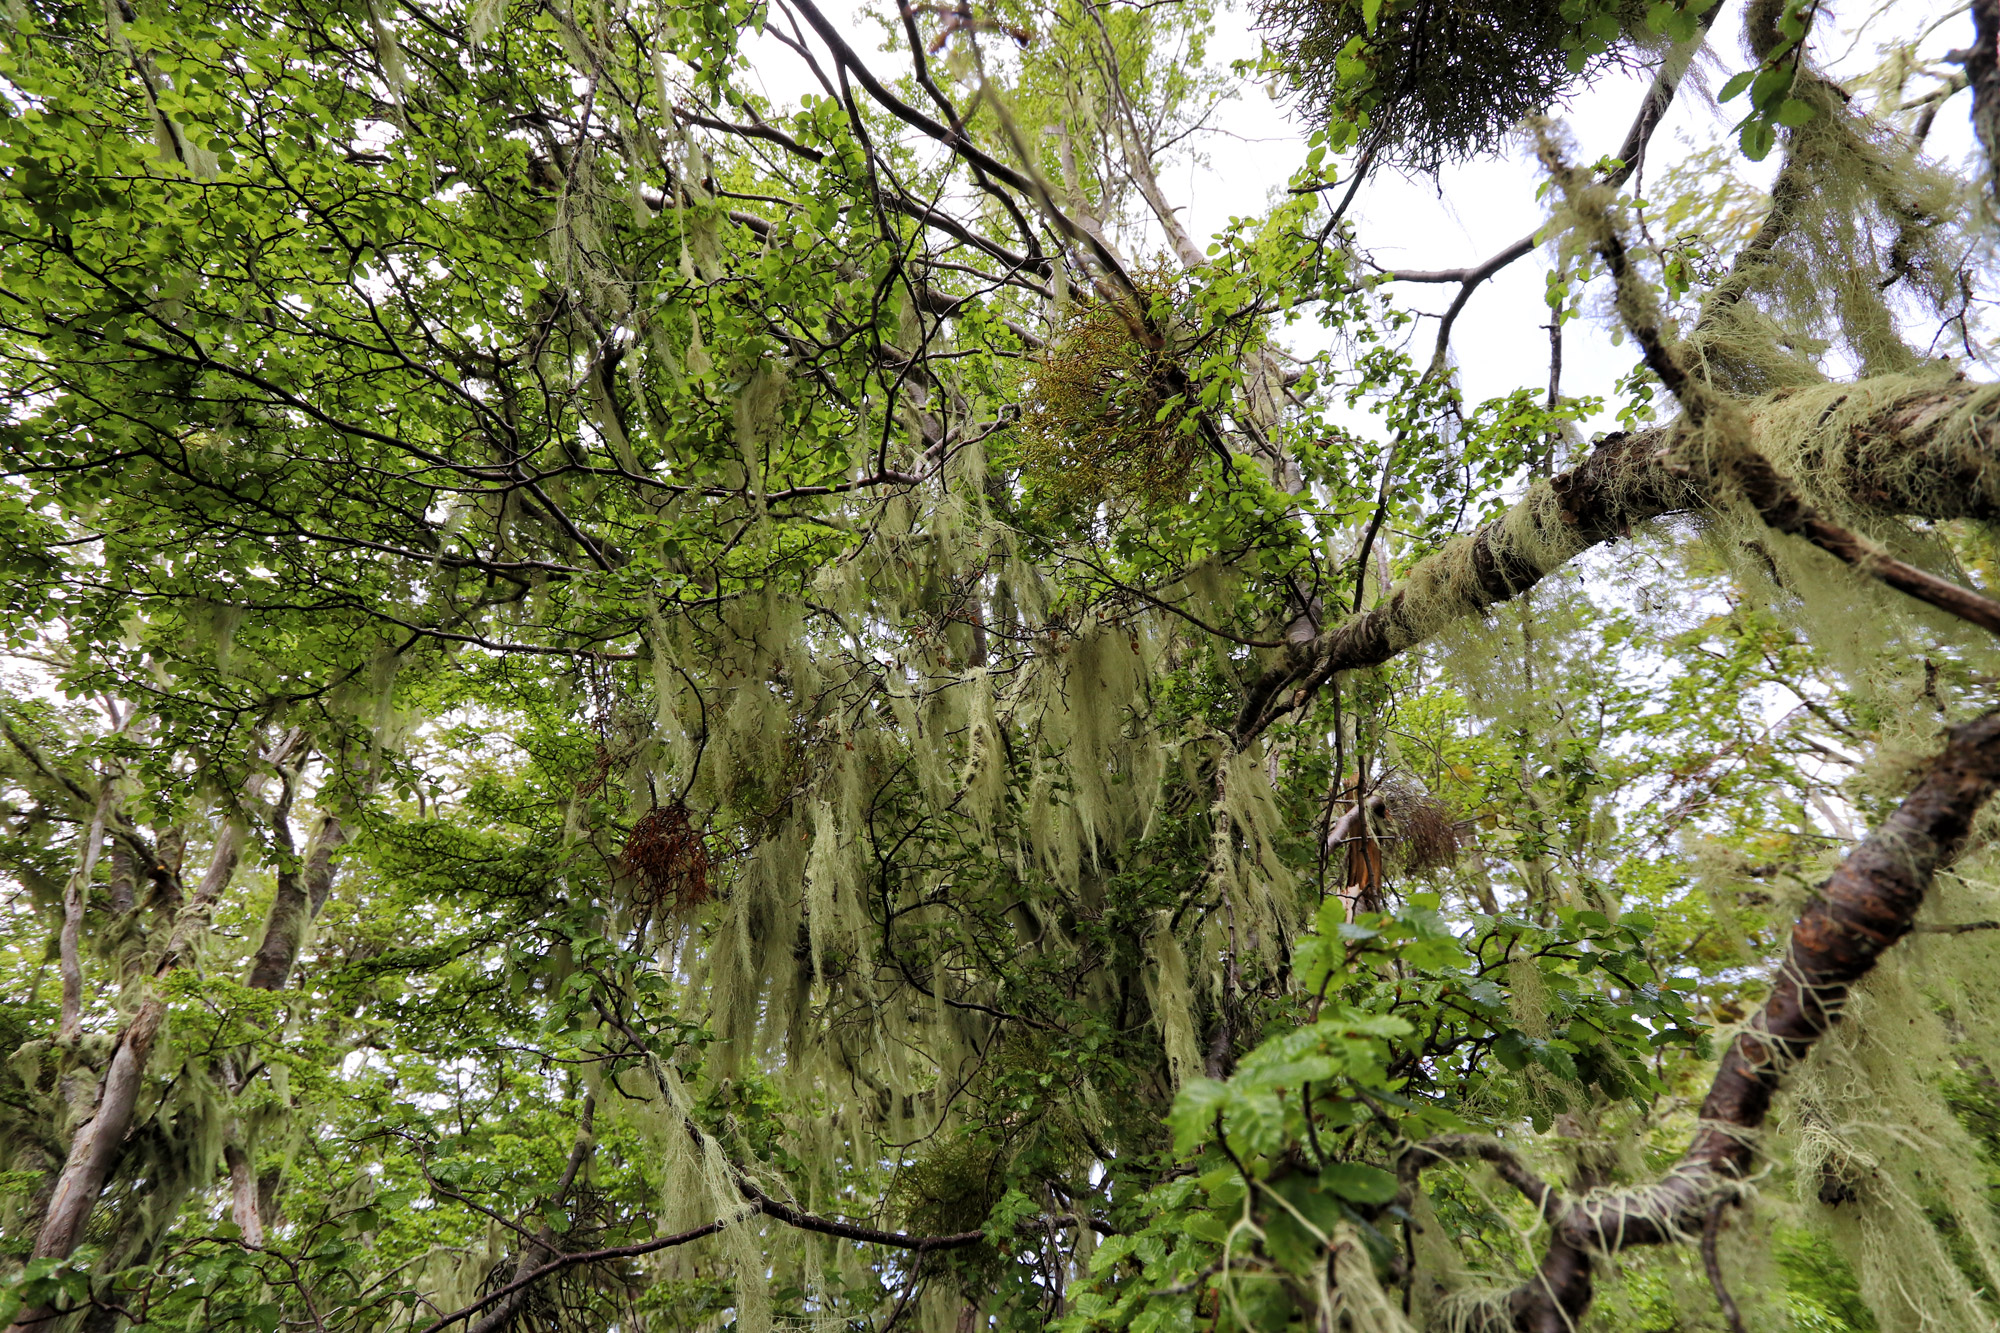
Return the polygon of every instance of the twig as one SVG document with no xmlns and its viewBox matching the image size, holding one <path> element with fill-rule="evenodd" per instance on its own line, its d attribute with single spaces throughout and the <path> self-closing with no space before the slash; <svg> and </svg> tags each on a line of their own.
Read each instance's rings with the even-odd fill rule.
<svg viewBox="0 0 2000 1333">
<path fill-rule="evenodd" d="M 437 1333 L 453 1324 L 469 1318 L 488 1306 L 562 1269 L 576 1265 L 636 1257 L 685 1244 L 723 1230 L 728 1220 L 719 1220 L 676 1235 L 636 1244 L 562 1255 L 455 1312 L 442 1316 L 425 1327 L 420 1333 Z"/>
<path fill-rule="evenodd" d="M 1739 1309 L 1725 1283 L 1719 1260 L 1717 1242 L 1724 1212 L 1734 1201 L 1728 1198 L 1717 1199 L 1709 1211 L 1704 1227 L 1701 1245 L 1701 1255 L 1712 1290 L 1731 1333 L 1745 1333 Z"/>
</svg>

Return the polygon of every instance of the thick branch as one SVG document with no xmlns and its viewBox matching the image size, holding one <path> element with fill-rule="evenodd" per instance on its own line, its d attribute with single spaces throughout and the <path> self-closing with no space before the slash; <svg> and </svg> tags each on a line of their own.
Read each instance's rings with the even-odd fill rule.
<svg viewBox="0 0 2000 1333">
<path fill-rule="evenodd" d="M 1620 536 L 1645 520 L 1700 508 L 1701 489 L 1668 465 L 1677 423 L 1604 440 L 1578 468 L 1536 485 L 1504 515 L 1418 563 L 1380 604 L 1282 653 L 1253 686 L 1237 723 L 1236 740 L 1244 745 L 1283 715 L 1304 704 L 1334 673 L 1383 664 L 1463 617 L 1478 614 L 1523 592 L 1587 548 Z M 1989 387 L 1957 380 L 1913 389 L 1894 384 L 1878 393 L 1868 381 L 1768 399 L 1745 409 L 1752 436 L 1784 430 L 1798 476 L 1811 479 L 1821 493 L 1870 512 L 1933 519 L 2000 520 L 2000 403 Z M 1791 424 L 1803 419 L 1817 422 L 1801 436 Z"/>
<path fill-rule="evenodd" d="M 471 1333 L 496 1333 L 507 1326 L 526 1303 L 531 1284 L 527 1279 L 535 1272 L 538 1259 L 560 1257 L 553 1229 L 544 1223 L 533 1245 L 524 1248 L 518 1260 L 512 1284 L 517 1287 L 471 1328 Z M 594 1152 L 594 1096 L 586 1095 L 583 1102 L 579 1131 L 561 1178 L 548 1197 L 552 1207 L 562 1208 L 584 1163 Z"/>
<path fill-rule="evenodd" d="M 581 1264 L 600 1263 L 641 1256 L 686 1244 L 723 1230 L 726 1222 L 719 1220 L 678 1234 L 641 1243 L 562 1255 L 516 1278 L 504 1286 L 467 1306 L 438 1318 L 424 1328 L 421 1333 L 436 1333 L 472 1317 L 496 1302 L 501 1302 L 552 1274 Z"/>
<path fill-rule="evenodd" d="M 1872 970 L 1883 953 L 1914 929 L 1914 920 L 1938 868 L 1957 852 L 1982 804 L 2000 787 L 2000 710 L 1952 731 L 1946 748 L 1894 814 L 1849 855 L 1799 916 L 1769 997 L 1727 1050 L 1700 1110 L 1698 1128 L 1680 1162 L 1661 1180 L 1640 1189 L 1595 1191 L 1577 1200 L 1550 1204 L 1551 1192 L 1494 1141 L 1452 1135 L 1411 1149 L 1402 1163 L 1405 1180 L 1436 1161 L 1473 1156 L 1496 1162 L 1514 1185 L 1555 1218 L 1552 1241 L 1538 1273 L 1509 1296 L 1514 1327 L 1534 1333 L 1574 1330 L 1592 1302 L 1592 1255 L 1693 1238 L 1712 1225 L 1716 1205 L 1731 1200 L 1756 1167 L 1756 1140 L 1777 1089 L 1839 1018 L 1850 988 Z"/>
<path fill-rule="evenodd" d="M 1991 187 L 2000 198 L 2000 0 L 1972 0 L 1971 9 L 1975 32 L 1974 46 L 1962 54 L 1964 73 L 1973 93 L 1972 121 L 1975 132 L 1987 156 L 1989 169 L 1992 173 Z"/>
<path fill-rule="evenodd" d="M 79 863 L 66 884 L 63 899 L 64 916 L 59 938 L 59 968 L 62 982 L 59 1039 L 72 1044 L 82 1037 L 82 972 L 79 952 L 82 921 L 88 894 L 104 839 L 108 808 L 112 801 L 113 783 L 108 776 L 102 780 L 102 787 Z"/>
<path fill-rule="evenodd" d="M 1711 499 L 1733 485 L 1772 529 L 1803 538 L 1865 574 L 1911 596 L 1994 633 L 2000 633 L 2000 603 L 1891 556 L 1882 546 L 1819 513 L 1753 443 L 1747 415 L 1735 401 L 1724 397 L 1686 369 L 1678 349 L 1666 342 L 1650 290 L 1632 269 L 1622 238 L 1596 205 L 1603 192 L 1582 187 L 1579 173 L 1553 160 L 1545 149 L 1552 173 L 1581 212 L 1594 213 L 1604 233 L 1598 247 L 1616 283 L 1623 322 L 1641 346 L 1646 363 L 1681 403 L 1683 430 L 1671 466 L 1692 475 L 1703 474 Z"/>
<path fill-rule="evenodd" d="M 761 1213 L 803 1230 L 923 1253 L 941 1249 L 963 1248 L 983 1241 L 985 1233 L 976 1231 L 933 1237 L 915 1236 L 879 1230 L 804 1213 L 772 1199 L 745 1179 L 738 1183 L 749 1206 L 740 1218 L 719 1220 L 673 1236 L 639 1244 L 563 1255 L 517 1275 L 514 1280 L 484 1297 L 427 1325 L 421 1333 L 440 1333 L 449 1326 L 467 1320 L 496 1303 L 504 1302 L 550 1275 L 572 1266 L 640 1256 L 684 1244 L 719 1232 L 727 1226 Z"/>
<path fill-rule="evenodd" d="M 276 871 L 277 891 L 247 985 L 254 989 L 279 990 L 285 987 L 307 932 L 330 893 L 333 876 L 333 855 L 346 839 L 345 829 L 337 818 L 325 816 L 302 866 L 292 864 L 289 855 Z M 281 818 L 273 821 L 274 833 L 278 833 L 287 853 L 290 849 L 289 822 Z"/>
</svg>

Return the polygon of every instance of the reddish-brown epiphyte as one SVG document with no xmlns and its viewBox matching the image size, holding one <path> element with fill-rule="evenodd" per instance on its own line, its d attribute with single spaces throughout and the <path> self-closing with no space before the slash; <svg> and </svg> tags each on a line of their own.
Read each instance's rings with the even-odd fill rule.
<svg viewBox="0 0 2000 1333">
<path fill-rule="evenodd" d="M 710 876 L 711 863 L 704 838 L 693 822 L 685 803 L 679 801 L 652 809 L 633 826 L 622 850 L 622 860 L 635 879 L 634 905 L 647 915 L 672 915 L 689 911 L 708 901 L 715 894 Z"/>
</svg>

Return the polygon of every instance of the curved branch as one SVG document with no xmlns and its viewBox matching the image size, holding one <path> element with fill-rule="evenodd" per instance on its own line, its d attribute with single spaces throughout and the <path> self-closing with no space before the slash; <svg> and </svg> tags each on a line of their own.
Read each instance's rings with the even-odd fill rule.
<svg viewBox="0 0 2000 1333">
<path fill-rule="evenodd" d="M 975 1231 L 930 1237 L 888 1232 L 805 1213 L 773 1200 L 748 1180 L 739 1180 L 739 1187 L 749 1205 L 738 1217 L 721 1219 L 674 1235 L 641 1243 L 561 1255 L 526 1272 L 491 1293 L 426 1325 L 420 1333 L 436 1333 L 463 1321 L 556 1273 L 572 1266 L 637 1257 L 690 1243 L 761 1214 L 800 1229 L 866 1243 L 880 1244 L 919 1253 L 967 1247 L 984 1240 L 984 1232 Z"/>
<path fill-rule="evenodd" d="M 1756 1166 L 1756 1139 L 1779 1085 L 1838 1020 L 1849 989 L 1872 970 L 1882 954 L 1910 932 L 1936 871 L 1960 848 L 1980 807 L 2000 786 L 2000 709 L 1949 733 L 1949 742 L 1928 773 L 1892 816 L 1849 855 L 1799 916 L 1769 998 L 1732 1042 L 1711 1084 L 1691 1143 L 1674 1169 L 1654 1184 L 1638 1189 L 1596 1191 L 1564 1206 L 1540 1272 L 1509 1298 L 1517 1329 L 1573 1329 L 1591 1304 L 1591 1254 L 1610 1254 L 1636 1246 L 1677 1242 L 1705 1231 L 1716 1205 L 1731 1201 Z"/>
<path fill-rule="evenodd" d="M 727 1223 L 720 1220 L 675 1235 L 636 1244 L 562 1255 L 533 1269 L 491 1293 L 460 1309 L 438 1318 L 424 1328 L 421 1333 L 438 1333 L 452 1325 L 470 1318 L 489 1306 L 531 1286 L 544 1278 L 569 1267 L 641 1256 L 685 1244 L 721 1231 Z"/>
<path fill-rule="evenodd" d="M 1412 1145 L 1397 1160 L 1397 1173 L 1407 1188 L 1414 1188 L 1417 1176 L 1425 1168 L 1445 1161 L 1478 1160 L 1491 1164 L 1503 1180 L 1536 1206 L 1546 1220 L 1553 1224 L 1560 1221 L 1570 1204 L 1560 1193 L 1533 1173 L 1510 1147 L 1496 1139 L 1470 1134 L 1439 1135 Z"/>
<path fill-rule="evenodd" d="M 1705 501 L 1700 488 L 1670 465 L 1666 452 L 1680 426 L 1674 423 L 1643 432 L 1610 436 L 1575 469 L 1535 485 L 1508 513 L 1447 545 L 1409 570 L 1381 603 L 1278 655 L 1249 691 L 1234 734 L 1245 745 L 1281 717 L 1304 704 L 1337 672 L 1383 664 L 1465 616 L 1478 614 L 1523 592 L 1588 548 L 1624 535 L 1645 520 L 1698 509 Z M 1821 407 L 1813 427 L 1794 440 L 1801 476 L 1810 476 L 1819 489 L 1876 514 L 2000 521 L 2000 402 L 1986 385 L 1955 381 L 1870 395 L 1867 381 L 1789 395 L 1782 402 L 1789 414 L 1803 405 Z M 1763 411 L 1780 405 L 1768 399 L 1746 410 L 1753 436 Z M 1844 411 L 1851 399 L 1864 404 L 1864 411 Z"/>
<path fill-rule="evenodd" d="M 771 1198 L 748 1179 L 739 1178 L 738 1185 L 744 1197 L 754 1205 L 757 1211 L 796 1228 L 864 1243 L 876 1244 L 917 1252 L 963 1248 L 982 1242 L 985 1232 L 977 1230 L 930 1237 L 884 1231 L 802 1212 Z"/>
</svg>

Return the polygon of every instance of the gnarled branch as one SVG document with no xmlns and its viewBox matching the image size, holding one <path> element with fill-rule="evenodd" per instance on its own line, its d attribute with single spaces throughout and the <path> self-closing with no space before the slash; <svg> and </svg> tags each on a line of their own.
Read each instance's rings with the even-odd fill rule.
<svg viewBox="0 0 2000 1333">
<path fill-rule="evenodd" d="M 1848 991 L 1872 970 L 1883 953 L 1915 928 L 1915 918 L 1938 868 L 1957 851 L 1981 806 L 2000 786 L 2000 714 L 1999 709 L 1951 732 L 1945 749 L 1895 813 L 1850 854 L 1799 916 L 1769 997 L 1730 1044 L 1701 1107 L 1697 1130 L 1678 1164 L 1660 1180 L 1641 1188 L 1597 1190 L 1571 1200 L 1557 1198 L 1496 1142 L 1452 1136 L 1411 1149 L 1403 1160 L 1404 1179 L 1438 1161 L 1472 1156 L 1496 1162 L 1510 1181 L 1552 1218 L 1553 1236 L 1538 1272 L 1508 1297 L 1513 1325 L 1526 1333 L 1555 1333 L 1576 1328 L 1593 1297 L 1592 1256 L 1700 1236 L 1716 1204 L 1732 1199 L 1756 1165 L 1757 1139 L 1777 1089 L 1839 1018 Z"/>
<path fill-rule="evenodd" d="M 1577 468 L 1537 484 L 1501 517 L 1450 543 L 1412 568 L 1378 605 L 1278 654 L 1249 691 L 1236 725 L 1236 741 L 1243 746 L 1285 714 L 1303 705 L 1337 672 L 1379 665 L 1425 641 L 1448 625 L 1515 597 L 1584 551 L 1620 536 L 1644 520 L 1697 510 L 1706 502 L 1702 488 L 1671 466 L 1668 454 L 1678 422 L 1641 432 L 1609 436 Z M 1871 393 L 1870 382 L 1775 396 L 1745 408 L 1754 443 L 1763 416 L 1780 411 L 1796 422 L 1800 406 L 1818 407 L 1815 426 L 1790 442 L 1802 475 L 1811 475 L 1819 489 L 1869 512 L 1934 519 L 2000 520 L 2000 403 L 1989 386 L 1958 380 Z"/>
</svg>

